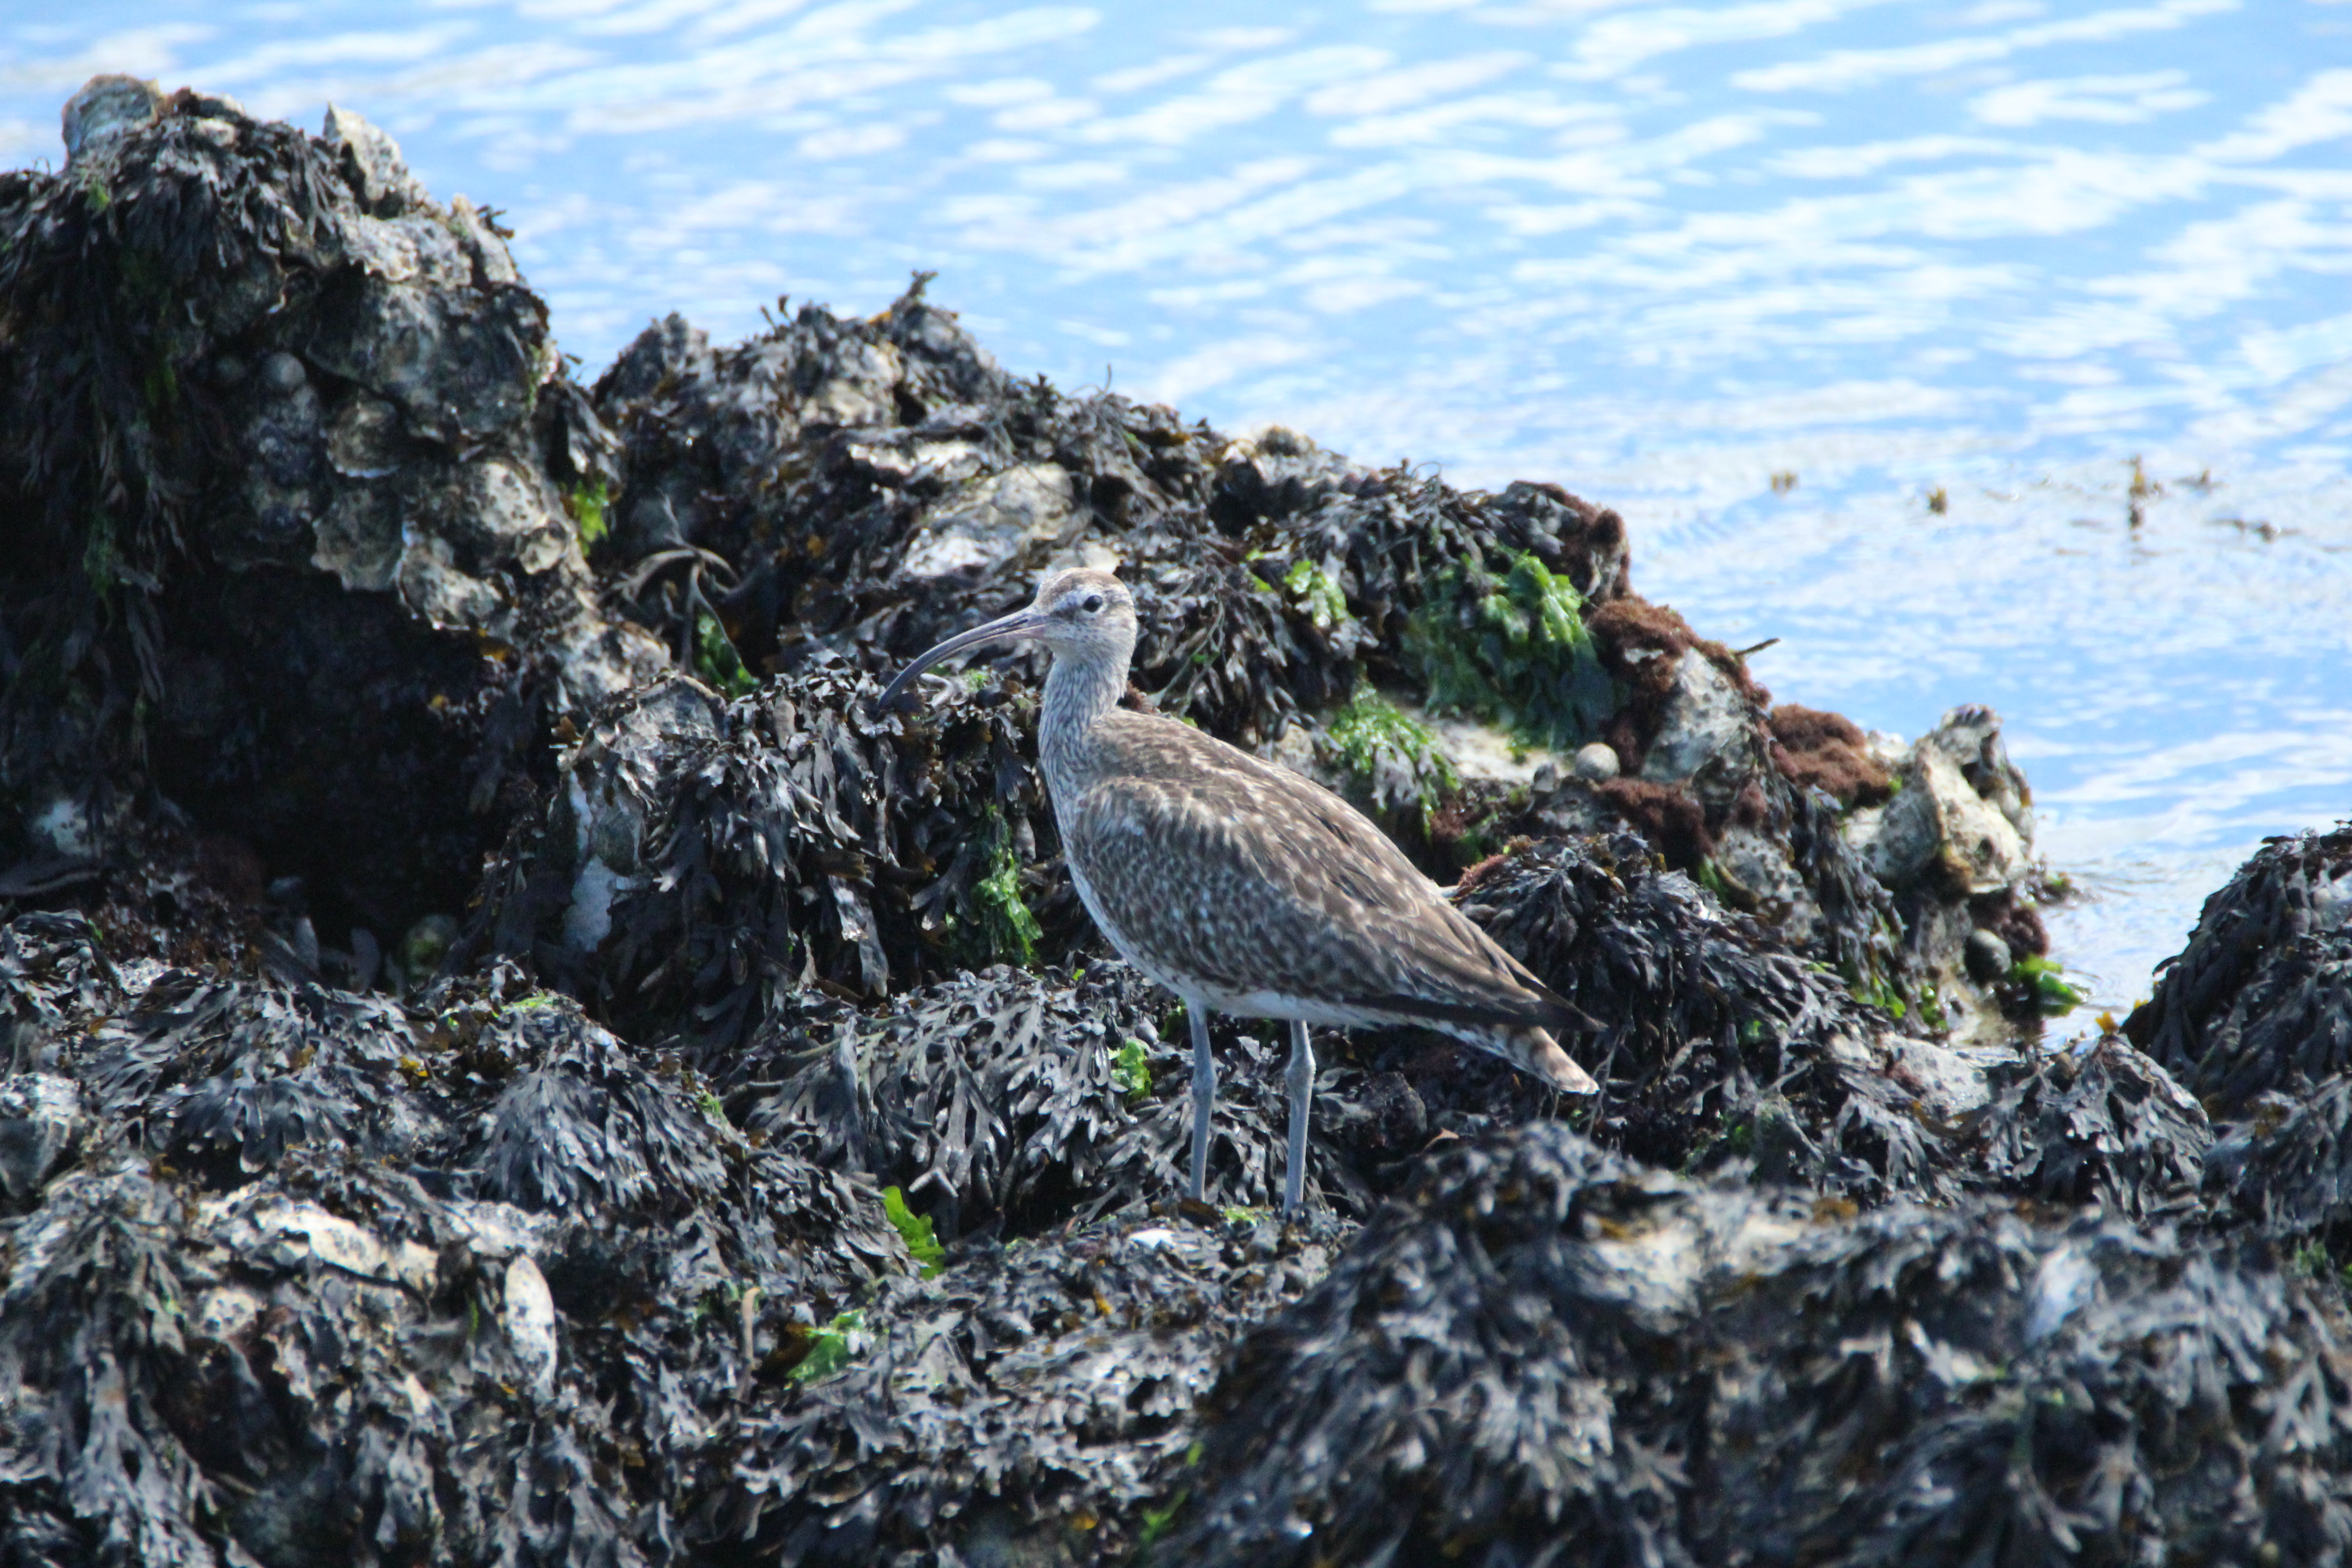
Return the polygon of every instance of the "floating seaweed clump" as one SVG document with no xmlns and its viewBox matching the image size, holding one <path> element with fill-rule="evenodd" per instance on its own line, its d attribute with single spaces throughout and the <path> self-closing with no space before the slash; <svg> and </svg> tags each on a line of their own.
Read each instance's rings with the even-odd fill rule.
<svg viewBox="0 0 2352 1568">
<path fill-rule="evenodd" d="M 2352 1514 L 2336 1479 L 2352 1456 L 2341 1319 L 2264 1256 L 2095 1219 L 2035 1226 L 2002 1205 L 1890 1210 L 1846 1221 L 1753 1189 L 1695 1186 L 1604 1155 L 1563 1129 L 1540 1124 L 1439 1159 L 1409 1201 L 1381 1211 L 1322 1283 L 1246 1336 L 1211 1397 L 1202 1456 L 1171 1555 L 1192 1563 L 1545 1559 L 1566 1545 L 1596 1562 L 2129 1562 L 2189 1547 L 2211 1561 L 2341 1561 Z"/>
</svg>

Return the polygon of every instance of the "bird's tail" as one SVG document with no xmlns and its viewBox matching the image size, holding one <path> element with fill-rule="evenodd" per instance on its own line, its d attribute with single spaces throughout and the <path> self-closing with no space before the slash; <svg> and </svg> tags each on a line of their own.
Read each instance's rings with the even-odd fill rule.
<svg viewBox="0 0 2352 1568">
<path fill-rule="evenodd" d="M 1600 1087 L 1596 1080 L 1563 1051 L 1550 1033 L 1539 1028 L 1499 1026 L 1493 1029 L 1479 1042 L 1512 1062 L 1515 1066 L 1569 1094 L 1595 1094 Z"/>
</svg>

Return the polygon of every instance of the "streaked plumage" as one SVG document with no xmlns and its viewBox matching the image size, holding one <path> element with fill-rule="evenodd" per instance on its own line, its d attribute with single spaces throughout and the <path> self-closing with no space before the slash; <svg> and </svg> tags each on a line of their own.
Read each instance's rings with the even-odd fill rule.
<svg viewBox="0 0 2352 1568">
<path fill-rule="evenodd" d="M 885 707 L 938 658 L 984 644 L 1034 637 L 1055 652 L 1040 716 L 1040 751 L 1068 867 L 1087 910 L 1127 961 L 1186 1000 L 1195 1050 L 1192 1196 L 1203 1191 L 1213 1080 L 1205 1019 L 1208 1010 L 1292 1021 L 1291 1122 L 1285 1208 L 1295 1211 L 1301 1195 L 1313 1068 L 1307 1026 L 1424 1025 L 1490 1051 L 1570 1093 L 1597 1089 L 1548 1031 L 1582 1017 L 1464 917 L 1382 833 L 1330 790 L 1167 718 L 1119 709 L 1137 630 L 1131 596 L 1111 574 L 1081 568 L 1055 577 L 1028 608 L 943 642 L 902 670 L 881 697 Z"/>
</svg>

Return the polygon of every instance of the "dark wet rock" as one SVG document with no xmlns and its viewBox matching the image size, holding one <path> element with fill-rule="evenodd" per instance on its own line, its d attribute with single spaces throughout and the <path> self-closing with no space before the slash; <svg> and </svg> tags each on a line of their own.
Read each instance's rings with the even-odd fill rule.
<svg viewBox="0 0 2352 1568">
<path fill-rule="evenodd" d="M 2338 1561 L 2352 1519 L 2336 1479 L 2352 1453 L 2343 1321 L 2321 1295 L 2262 1255 L 2096 1219 L 2036 1226 L 2003 1207 L 1898 1208 L 1849 1221 L 1766 1193 L 1690 1184 L 1613 1159 L 1557 1127 L 1541 1126 L 1444 1157 L 1408 1202 L 1382 1210 L 1321 1284 L 1245 1338 L 1211 1399 L 1204 1449 L 1171 1557 L 1187 1563 L 1545 1560 L 1568 1543 L 1592 1560 L 1664 1563 L 2126 1561 L 2190 1546 L 2214 1561 Z"/>
<path fill-rule="evenodd" d="M 85 153 L 97 152 L 104 143 L 154 121 L 163 102 L 163 96 L 153 82 L 112 73 L 93 78 L 68 101 L 61 113 L 61 131 L 69 163 Z"/>
<path fill-rule="evenodd" d="M 1979 929 L 1971 931 L 1964 945 L 1963 961 L 1970 977 L 1984 984 L 1995 984 L 2007 977 L 2014 961 L 2011 949 L 1998 933 L 1990 930 Z"/>
<path fill-rule="evenodd" d="M 2272 839 L 2224 887 L 2207 900 L 2186 950 L 2161 966 L 2155 994 L 2124 1025 L 2132 1041 L 2162 1063 L 2221 1119 L 2237 1120 L 2266 1091 L 2298 1096 L 2352 1068 L 2352 826 L 2340 826 L 2333 832 Z"/>
</svg>

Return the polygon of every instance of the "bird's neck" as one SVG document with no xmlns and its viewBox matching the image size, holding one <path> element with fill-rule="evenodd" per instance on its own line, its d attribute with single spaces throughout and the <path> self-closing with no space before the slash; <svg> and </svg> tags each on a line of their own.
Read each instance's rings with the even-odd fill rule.
<svg viewBox="0 0 2352 1568">
<path fill-rule="evenodd" d="M 1048 758 L 1075 756 L 1085 749 L 1093 728 L 1117 706 L 1126 689 L 1129 661 L 1127 658 L 1087 659 L 1055 657 L 1046 676 L 1040 717 L 1040 749 Z"/>
</svg>

